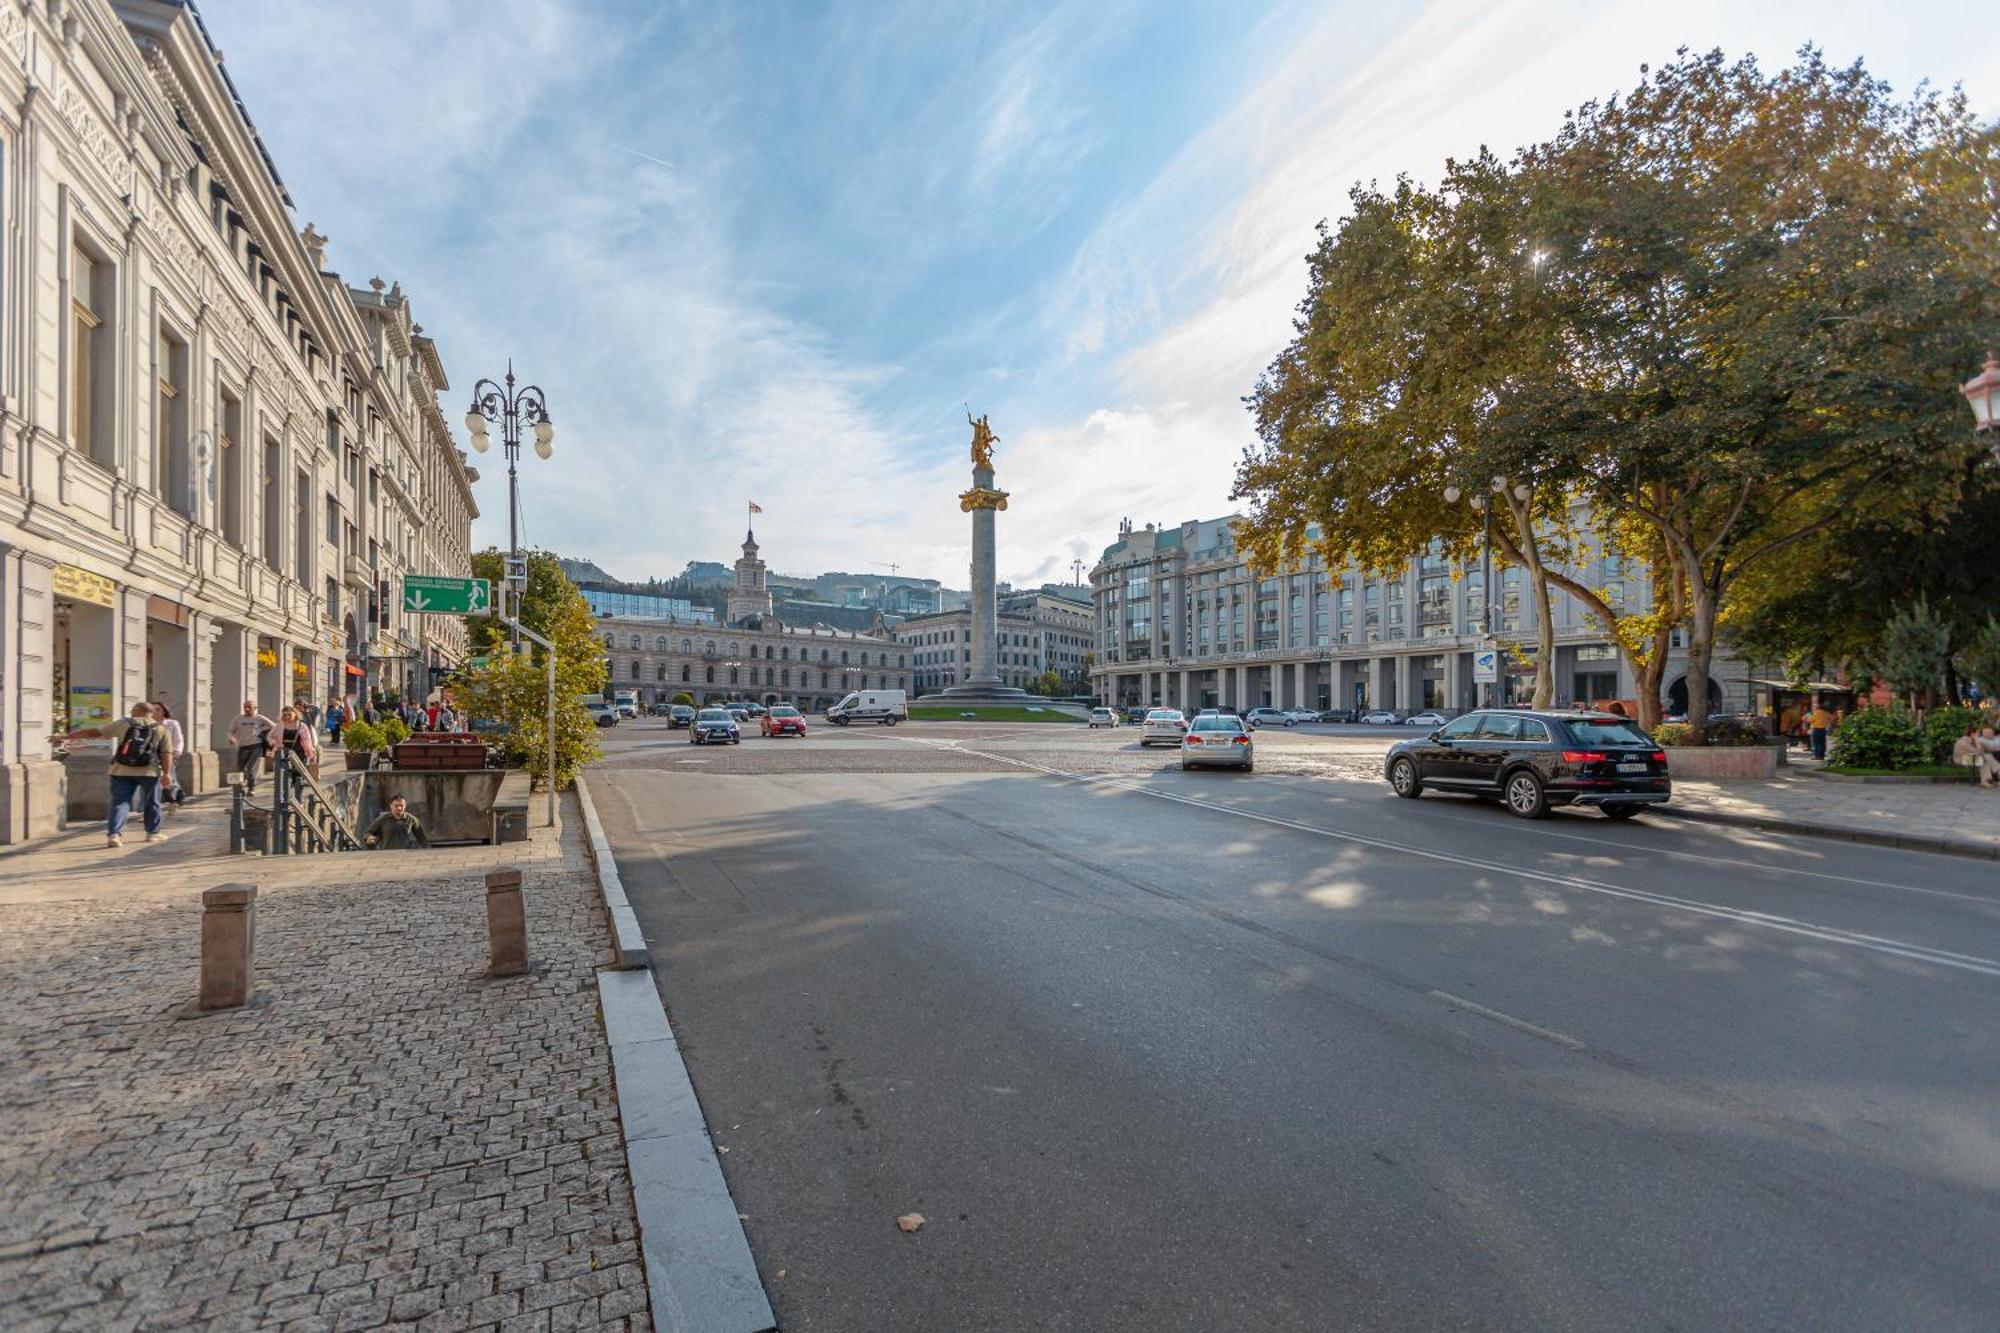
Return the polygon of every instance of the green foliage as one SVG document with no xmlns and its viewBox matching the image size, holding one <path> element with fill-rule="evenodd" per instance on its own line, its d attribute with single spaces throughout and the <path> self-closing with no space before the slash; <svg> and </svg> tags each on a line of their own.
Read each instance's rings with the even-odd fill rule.
<svg viewBox="0 0 2000 1333">
<path fill-rule="evenodd" d="M 1773 738 L 1756 722 L 1733 718 L 1710 722 L 1702 738 L 1689 723 L 1663 723 L 1651 729 L 1649 733 L 1660 746 L 1669 748 L 1705 745 L 1714 747 L 1746 748 L 1770 744 Z"/>
<path fill-rule="evenodd" d="M 383 727 L 363 720 L 345 724 L 340 736 L 347 751 L 355 753 L 372 753 L 383 749 L 387 741 Z"/>
<path fill-rule="evenodd" d="M 1847 716 L 1833 731 L 1828 766 L 1846 769 L 1872 769 L 1902 772 L 1923 768 L 1930 763 L 1930 748 L 1914 713 L 1899 707 L 1861 709 Z"/>
<path fill-rule="evenodd" d="M 693 695 L 686 691 L 681 691 L 674 694 L 669 701 L 670 705 L 678 705 L 693 706 L 695 702 Z"/>
<path fill-rule="evenodd" d="M 1063 693 L 1063 684 L 1059 673 L 1051 670 L 1043 673 L 1028 684 L 1027 689 L 1032 693 L 1045 697 L 1057 697 Z"/>
<path fill-rule="evenodd" d="M 1868 658 L 1871 670 L 1898 693 L 1911 698 L 1942 687 L 1950 655 L 1951 627 L 1932 611 L 1926 599 L 1920 597 L 1890 617 Z"/>
<path fill-rule="evenodd" d="M 1989 613 L 1983 625 L 1963 640 L 1965 645 L 1958 654 L 1958 663 L 1964 674 L 1979 683 L 1983 697 L 1989 700 L 2000 698 L 2000 622 Z"/>
<path fill-rule="evenodd" d="M 1948 764 L 1951 759 L 1953 745 L 1968 729 L 1986 725 L 1986 715 L 1979 708 L 1964 706 L 1944 706 L 1929 710 L 1923 718 L 1922 730 L 1931 763 Z"/>
<path fill-rule="evenodd" d="M 552 641 L 556 648 L 556 732 L 553 751 L 558 785 L 569 786 L 578 770 L 599 755 L 595 726 L 579 701 L 606 688 L 606 666 L 594 616 L 580 593 L 571 585 L 553 556 L 538 551 L 528 556 L 528 582 L 522 621 Z M 462 711 L 469 716 L 499 721 L 506 728 L 500 743 L 508 755 L 546 778 L 550 749 L 546 719 L 547 699 L 543 649 L 526 642 L 519 657 L 503 649 L 507 629 L 502 621 L 468 617 L 477 644 L 484 625 L 493 627 L 480 651 L 488 653 L 487 666 L 462 673 L 456 688 Z M 493 551 L 474 556 L 475 577 L 498 577 L 500 556 Z"/>
<path fill-rule="evenodd" d="M 380 725 L 385 745 L 395 745 L 410 738 L 411 729 L 401 718 L 392 715 L 384 718 Z"/>
</svg>

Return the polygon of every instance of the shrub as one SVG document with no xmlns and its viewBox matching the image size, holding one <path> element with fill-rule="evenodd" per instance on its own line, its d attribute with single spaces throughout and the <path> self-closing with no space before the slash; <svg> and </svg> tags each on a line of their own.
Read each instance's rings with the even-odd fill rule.
<svg viewBox="0 0 2000 1333">
<path fill-rule="evenodd" d="M 408 739 L 412 733 L 410 727 L 398 717 L 386 717 L 380 725 L 386 745 L 394 745 Z"/>
<path fill-rule="evenodd" d="M 670 705 L 693 706 L 695 701 L 691 693 L 682 691 L 674 694 L 669 701 Z"/>
<path fill-rule="evenodd" d="M 1930 762 L 1941 765 L 1950 763 L 1953 745 L 1969 728 L 1985 725 L 1985 715 L 1978 708 L 1962 706 L 1946 706 L 1930 710 L 1924 718 L 1922 728 L 1924 740 L 1929 748 Z"/>
<path fill-rule="evenodd" d="M 1759 723 L 1735 718 L 1713 720 L 1708 724 L 1706 744 L 1710 747 L 1725 747 L 1736 748 L 1766 745 L 1773 740 Z M 1692 729 L 1687 723 L 1662 723 L 1651 730 L 1650 735 L 1661 747 L 1684 747 L 1692 744 Z"/>
<path fill-rule="evenodd" d="M 1904 771 L 1926 767 L 1930 761 L 1929 746 L 1915 715 L 1903 707 L 1861 709 L 1845 718 L 1832 733 L 1829 763 L 1834 767 Z"/>
<path fill-rule="evenodd" d="M 1689 744 L 1692 733 L 1691 727 L 1685 723 L 1660 723 L 1650 733 L 1656 743 L 1663 747 L 1681 747 Z"/>
<path fill-rule="evenodd" d="M 342 731 L 342 740 L 347 750 L 354 753 L 371 753 L 382 749 L 387 742 L 383 726 L 362 721 L 356 721 L 345 726 Z"/>
</svg>

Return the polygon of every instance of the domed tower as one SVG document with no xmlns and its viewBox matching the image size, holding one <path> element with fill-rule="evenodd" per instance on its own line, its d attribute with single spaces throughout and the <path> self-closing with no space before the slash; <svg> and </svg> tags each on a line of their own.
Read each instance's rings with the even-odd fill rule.
<svg viewBox="0 0 2000 1333">
<path fill-rule="evenodd" d="M 742 555 L 734 565 L 735 579 L 727 603 L 727 619 L 732 624 L 739 624 L 754 616 L 770 616 L 773 612 L 773 599 L 768 587 L 766 564 L 759 556 L 759 548 L 754 536 L 754 530 L 749 530 L 742 546 Z"/>
</svg>

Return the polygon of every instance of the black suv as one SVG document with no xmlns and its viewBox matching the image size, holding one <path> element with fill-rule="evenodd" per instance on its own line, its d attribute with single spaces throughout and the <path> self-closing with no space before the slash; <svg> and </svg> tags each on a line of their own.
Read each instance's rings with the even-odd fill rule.
<svg viewBox="0 0 2000 1333">
<path fill-rule="evenodd" d="M 1539 818 L 1555 805 L 1596 805 L 1611 819 L 1631 818 L 1643 805 L 1666 803 L 1671 794 L 1665 753 L 1635 723 L 1612 713 L 1485 710 L 1458 716 L 1425 738 L 1400 741 L 1385 757 L 1385 775 L 1398 796 L 1415 799 L 1427 788 L 1503 799 L 1511 812 L 1525 818 Z"/>
</svg>

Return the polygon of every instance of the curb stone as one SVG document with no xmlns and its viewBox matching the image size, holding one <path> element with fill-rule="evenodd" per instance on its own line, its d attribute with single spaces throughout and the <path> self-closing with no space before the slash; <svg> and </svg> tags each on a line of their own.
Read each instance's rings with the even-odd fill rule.
<svg viewBox="0 0 2000 1333">
<path fill-rule="evenodd" d="M 598 972 L 599 998 L 611 1059 L 654 1327 L 667 1333 L 770 1333 L 777 1325 L 702 1112 L 664 1010 L 646 945 L 619 879 L 613 856 L 580 775 L 575 786 L 606 907 L 619 947 L 620 967 Z"/>
<path fill-rule="evenodd" d="M 2000 860 L 2000 847 L 1965 840 L 1919 835 L 1905 835 L 1832 824 L 1701 810 L 1667 804 L 1655 807 L 1648 812 L 1668 815 L 1679 819 L 1900 849 L 1977 859 Z"/>
</svg>

